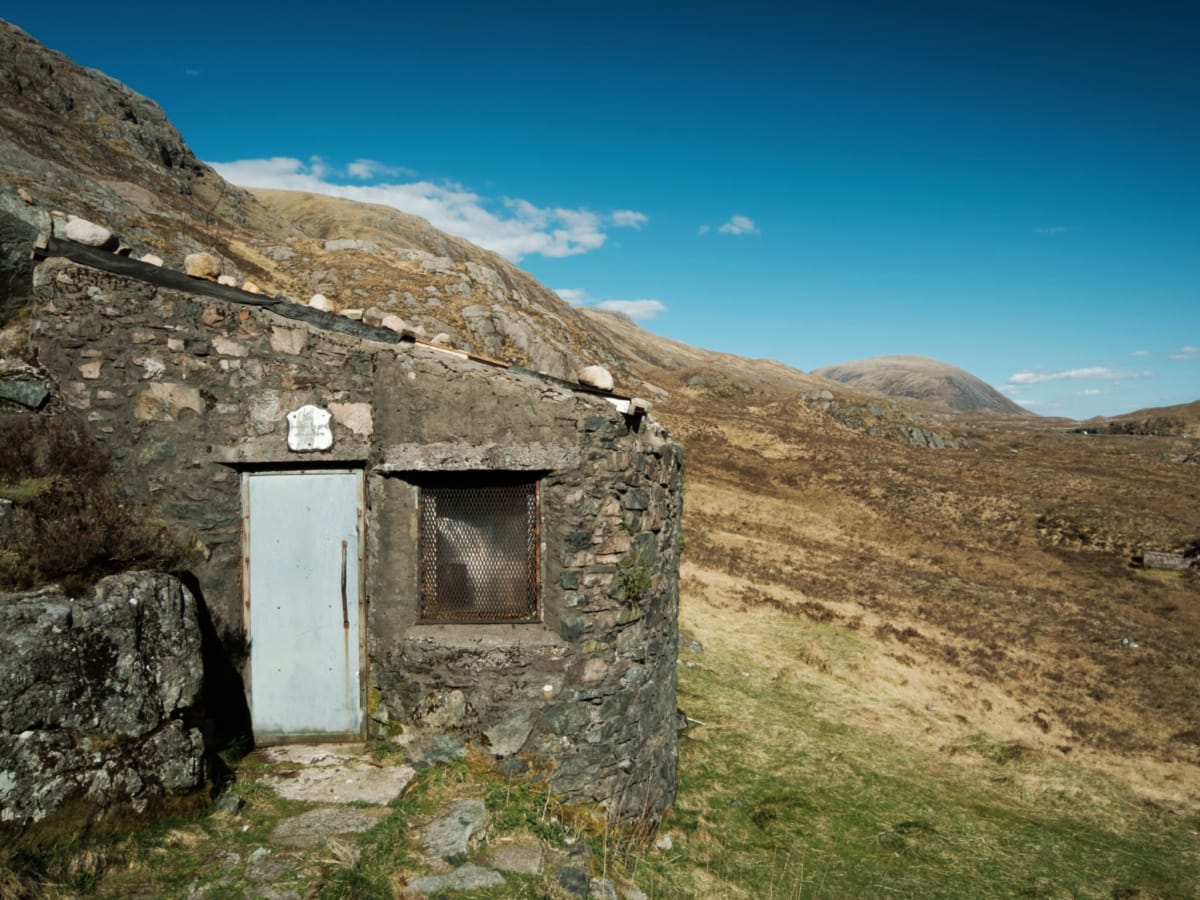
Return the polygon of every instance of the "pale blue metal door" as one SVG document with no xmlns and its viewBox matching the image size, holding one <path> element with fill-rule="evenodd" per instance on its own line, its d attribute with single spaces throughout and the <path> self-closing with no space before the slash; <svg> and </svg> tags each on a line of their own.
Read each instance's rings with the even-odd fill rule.
<svg viewBox="0 0 1200 900">
<path fill-rule="evenodd" d="M 363 482 L 361 471 L 307 471 L 247 473 L 243 481 L 246 516 L 243 559 L 250 646 L 250 708 L 257 743 L 324 738 L 358 738 L 362 731 L 361 672 L 360 555 L 362 542 Z"/>
</svg>

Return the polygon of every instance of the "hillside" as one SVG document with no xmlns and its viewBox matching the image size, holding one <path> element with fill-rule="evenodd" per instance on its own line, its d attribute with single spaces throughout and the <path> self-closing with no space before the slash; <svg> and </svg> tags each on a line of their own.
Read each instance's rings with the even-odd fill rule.
<svg viewBox="0 0 1200 900">
<path fill-rule="evenodd" d="M 988 802 L 1020 819 L 1077 810 L 1081 829 L 1101 807 L 1122 824 L 1194 834 L 1200 794 L 1200 570 L 1160 573 L 1133 565 L 1142 548 L 1195 553 L 1200 543 L 1200 403 L 1115 417 L 1083 435 L 1033 416 L 957 368 L 904 356 L 805 373 L 769 360 L 749 360 L 655 336 L 619 315 L 572 307 L 507 261 L 395 210 L 324 197 L 232 187 L 196 159 L 156 105 L 104 76 L 81 68 L 0 22 L 0 281 L 6 333 L 0 354 L 19 359 L 29 242 L 49 225 L 51 209 L 74 213 L 114 228 L 136 252 L 157 251 L 176 269 L 192 249 L 218 251 L 228 273 L 256 280 L 267 292 L 301 301 L 320 291 L 344 308 L 377 307 L 474 351 L 567 377 L 591 362 L 612 368 L 620 391 L 646 397 L 687 452 L 681 616 L 687 639 L 706 649 L 685 654 L 680 705 L 697 720 L 684 749 L 685 790 L 669 828 L 688 839 L 712 841 L 711 856 L 696 851 L 694 885 L 705 896 L 752 896 L 738 880 L 744 860 L 718 871 L 719 822 L 728 822 L 739 783 L 708 783 L 740 753 L 753 762 L 764 746 L 829 750 L 829 770 L 846 778 L 848 797 L 899 778 L 850 742 L 903 754 L 903 768 L 937 785 L 970 781 Z M 796 803 L 764 821 L 798 846 L 821 842 L 820 824 L 834 812 Z M 862 824 L 870 857 L 888 827 L 932 819 L 897 802 L 894 822 Z M 996 838 L 998 859 L 1038 843 L 1036 834 L 1016 848 L 1007 832 Z M 788 703 L 821 705 L 793 714 L 766 701 L 778 690 Z M 976 849 L 963 843 L 944 852 L 969 858 Z M 829 881 L 829 893 L 852 893 L 846 882 Z M 809 893 L 802 864 L 798 890 Z"/>
<path fill-rule="evenodd" d="M 581 313 L 502 258 L 431 228 L 426 222 L 388 208 L 268 191 L 253 193 L 231 185 L 198 160 L 157 104 L 102 74 L 84 68 L 46 48 L 14 26 L 0 20 L 0 239 L 0 281 L 10 299 L 29 296 L 29 248 L 37 234 L 51 231 L 51 211 L 63 211 L 102 224 L 116 233 L 135 256 L 151 251 L 179 270 L 186 254 L 204 249 L 219 254 L 224 275 L 255 282 L 265 293 L 304 302 L 320 291 L 344 308 L 372 306 L 401 315 L 432 336 L 444 331 L 461 347 L 562 376 L 572 376 L 583 364 L 608 364 L 622 379 L 621 360 L 593 335 Z M 14 314 L 0 304 L 0 324 Z"/>
<path fill-rule="evenodd" d="M 1092 419 L 1084 423 L 1083 430 L 1132 435 L 1157 436 L 1200 437 L 1200 399 L 1191 403 L 1139 410 L 1113 417 Z"/>
<path fill-rule="evenodd" d="M 256 256 L 238 243 L 238 236 L 288 234 L 291 228 L 265 214 L 245 191 L 229 185 L 198 160 L 158 105 L 105 75 L 85 68 L 46 48 L 14 25 L 0 20 L 0 185 L 0 232 L 7 241 L 34 237 L 38 231 L 49 231 L 49 211 L 62 210 L 109 225 L 137 252 L 155 251 L 178 267 L 187 253 L 216 247 L 251 277 L 259 274 Z M 4 271 L 28 271 L 21 258 L 11 255 L 3 265 Z"/>
<path fill-rule="evenodd" d="M 964 413 L 990 413 L 1014 415 L 1032 415 L 1029 411 L 1010 400 L 994 388 L 964 370 L 938 361 L 916 356 L 883 356 L 824 367 L 814 370 L 814 375 L 895 397 L 925 401 Z"/>
<path fill-rule="evenodd" d="M 422 219 L 388 208 L 334 198 L 269 190 L 251 191 L 262 210 L 295 228 L 296 236 L 278 245 L 256 244 L 269 259 L 270 281 L 282 295 L 305 299 L 318 291 L 343 307 L 373 306 L 399 315 L 431 336 L 445 332 L 455 346 L 533 368 L 560 377 L 572 377 L 584 365 L 603 364 L 613 369 L 623 389 L 637 391 L 623 362 L 594 332 L 584 315 L 502 257 L 434 229 Z"/>
</svg>

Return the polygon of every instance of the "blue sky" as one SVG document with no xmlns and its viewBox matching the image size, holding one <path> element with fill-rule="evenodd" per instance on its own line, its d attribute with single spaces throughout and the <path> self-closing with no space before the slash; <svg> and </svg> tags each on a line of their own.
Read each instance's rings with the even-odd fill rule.
<svg viewBox="0 0 1200 900">
<path fill-rule="evenodd" d="M 8 14 L 35 38 L 159 101 L 199 156 L 239 183 L 326 191 L 396 205 L 508 256 L 573 302 L 625 308 L 656 333 L 708 348 L 777 359 L 802 369 L 882 354 L 917 353 L 964 367 L 1039 413 L 1081 418 L 1200 399 L 1200 6 L 1193 3 L 854 2 L 779 5 L 760 2 L 459 2 L 452 4 L 291 4 L 285 12 L 217 1 L 198 7 L 132 3 L 28 5 Z"/>
</svg>

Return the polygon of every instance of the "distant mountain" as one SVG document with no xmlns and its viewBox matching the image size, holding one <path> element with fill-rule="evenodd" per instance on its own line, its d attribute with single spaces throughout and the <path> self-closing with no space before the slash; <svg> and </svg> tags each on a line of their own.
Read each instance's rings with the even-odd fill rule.
<svg viewBox="0 0 1200 900">
<path fill-rule="evenodd" d="M 896 355 L 877 357 L 813 369 L 813 375 L 894 397 L 908 398 L 937 404 L 959 412 L 1033 416 L 1031 412 L 1018 405 L 975 376 L 959 368 L 934 360 L 917 356 Z"/>
</svg>

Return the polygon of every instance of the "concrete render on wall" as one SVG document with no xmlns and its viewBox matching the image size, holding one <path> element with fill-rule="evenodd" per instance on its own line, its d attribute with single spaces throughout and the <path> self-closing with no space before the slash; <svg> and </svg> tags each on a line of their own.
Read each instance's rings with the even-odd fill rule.
<svg viewBox="0 0 1200 900">
<path fill-rule="evenodd" d="M 675 794 L 675 715 L 681 450 L 651 418 L 624 416 L 602 396 L 414 344 L 328 331 L 317 324 L 283 318 L 262 307 L 197 296 L 52 258 L 37 267 L 31 341 L 39 361 L 57 382 L 65 403 L 90 423 L 141 501 L 173 526 L 196 534 L 207 557 L 193 570 L 199 589 L 232 660 L 241 664 L 247 647 L 239 572 L 242 549 L 241 473 L 274 466 L 362 468 L 367 486 L 366 558 L 367 652 L 363 689 L 370 735 L 402 740 L 425 732 L 448 732 L 478 744 L 519 769 L 523 759 L 550 762 L 552 787 L 563 796 L 601 801 L 615 820 L 657 819 Z M 541 620 L 532 624 L 418 625 L 416 490 L 428 473 L 520 472 L 539 480 L 541 504 Z M 330 413 L 331 447 L 302 453 L 289 449 L 287 416 L 306 405 Z"/>
</svg>

